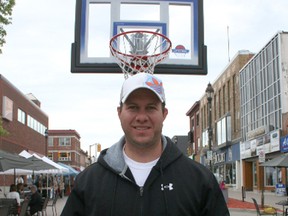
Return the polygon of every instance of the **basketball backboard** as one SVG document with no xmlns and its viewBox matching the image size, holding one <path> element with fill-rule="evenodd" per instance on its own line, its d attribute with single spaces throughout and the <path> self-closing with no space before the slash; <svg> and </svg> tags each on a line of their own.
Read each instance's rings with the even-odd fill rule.
<svg viewBox="0 0 288 216">
<path fill-rule="evenodd" d="M 154 73 L 163 74 L 198 74 L 203 75 L 207 74 L 207 58 L 206 47 L 204 43 L 203 1 L 204 0 L 159 0 L 155 1 L 149 0 L 110 0 L 106 1 L 96 0 L 76 0 L 76 7 L 75 30 L 75 41 L 72 45 L 71 68 L 72 73 L 123 73 L 109 50 L 109 42 L 112 37 L 120 33 L 130 31 L 140 30 L 157 32 L 164 35 L 170 39 L 172 43 L 172 49 L 168 57 L 156 67 Z"/>
</svg>

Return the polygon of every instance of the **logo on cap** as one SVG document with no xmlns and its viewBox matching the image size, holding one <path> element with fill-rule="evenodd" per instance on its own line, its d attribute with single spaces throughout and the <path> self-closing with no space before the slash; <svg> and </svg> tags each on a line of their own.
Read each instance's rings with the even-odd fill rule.
<svg viewBox="0 0 288 216">
<path fill-rule="evenodd" d="M 154 77 L 150 77 L 149 76 L 148 81 L 145 82 L 147 86 L 152 89 L 160 95 L 161 95 L 162 98 L 163 96 L 163 86 L 162 82 L 158 80 Z"/>
</svg>

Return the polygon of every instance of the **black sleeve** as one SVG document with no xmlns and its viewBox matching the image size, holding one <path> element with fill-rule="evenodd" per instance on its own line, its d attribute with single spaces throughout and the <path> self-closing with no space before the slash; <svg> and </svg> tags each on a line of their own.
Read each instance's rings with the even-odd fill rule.
<svg viewBox="0 0 288 216">
<path fill-rule="evenodd" d="M 230 216 L 230 215 L 225 199 L 221 190 L 216 179 L 215 178 L 212 173 L 210 180 L 210 186 L 207 187 L 208 189 L 205 194 L 206 194 L 205 203 L 203 210 L 201 215 L 204 216 L 216 216 L 214 215 L 221 216 Z"/>
<path fill-rule="evenodd" d="M 61 214 L 61 216 L 84 216 L 85 214 L 85 208 L 83 200 L 77 192 L 77 186 L 75 186 L 72 190 L 69 196 Z"/>
</svg>

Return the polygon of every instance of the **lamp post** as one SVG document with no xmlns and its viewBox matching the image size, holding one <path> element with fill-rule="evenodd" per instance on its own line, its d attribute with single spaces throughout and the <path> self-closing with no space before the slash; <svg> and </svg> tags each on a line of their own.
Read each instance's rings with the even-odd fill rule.
<svg viewBox="0 0 288 216">
<path fill-rule="evenodd" d="M 213 94 L 214 94 L 214 90 L 211 84 L 209 83 L 206 89 L 206 95 L 208 103 L 208 140 L 209 154 L 211 157 L 212 153 L 212 145 L 211 147 L 213 134 L 212 125 L 212 109 L 211 109 Z M 212 158 L 213 157 L 209 158 L 209 167 L 212 172 L 213 172 L 212 163 Z"/>
<path fill-rule="evenodd" d="M 95 144 L 91 144 L 89 147 L 89 154 L 91 159 L 92 157 L 92 153 L 91 148 L 94 147 L 94 158 L 93 162 L 97 161 L 98 154 L 96 153 L 101 151 L 101 144 L 99 143 L 93 143 Z"/>
<path fill-rule="evenodd" d="M 45 156 L 48 156 L 48 141 L 47 143 L 48 139 L 48 134 L 49 136 L 48 132 L 48 128 L 46 128 L 44 133 L 45 137 Z"/>
</svg>

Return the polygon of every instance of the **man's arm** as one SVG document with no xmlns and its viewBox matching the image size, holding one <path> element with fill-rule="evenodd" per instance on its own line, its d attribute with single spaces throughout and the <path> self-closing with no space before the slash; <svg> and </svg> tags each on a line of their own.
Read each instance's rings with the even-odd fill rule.
<svg viewBox="0 0 288 216">
<path fill-rule="evenodd" d="M 75 190 L 75 188 L 74 188 L 69 196 L 67 201 L 65 205 L 61 214 L 61 216 L 84 216 L 85 214 L 85 210 L 84 206 L 83 199 L 81 199 Z"/>
</svg>

